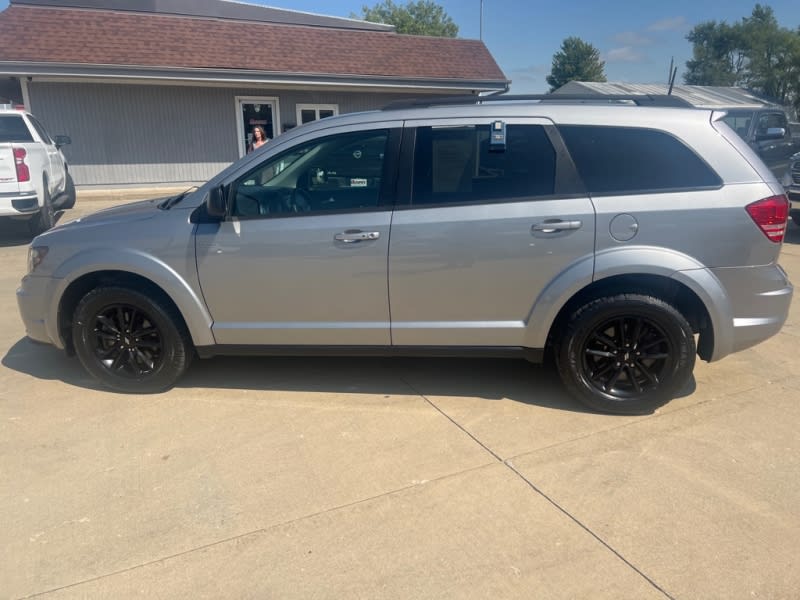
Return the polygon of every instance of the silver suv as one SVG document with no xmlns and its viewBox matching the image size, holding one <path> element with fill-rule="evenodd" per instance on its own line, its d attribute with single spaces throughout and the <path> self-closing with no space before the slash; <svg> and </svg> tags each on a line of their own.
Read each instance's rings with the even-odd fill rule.
<svg viewBox="0 0 800 600">
<path fill-rule="evenodd" d="M 109 209 L 58 227 L 32 240 L 28 272 L 16 294 L 29 338 L 75 352 L 86 369 L 107 386 L 125 392 L 154 392 L 173 386 L 193 358 L 229 354 L 297 355 L 312 354 L 454 356 L 518 356 L 537 362 L 550 350 L 567 389 L 580 401 L 597 410 L 621 413 L 650 412 L 683 390 L 691 377 L 696 355 L 713 362 L 777 334 L 787 316 L 793 289 L 777 262 L 787 222 L 788 203 L 780 183 L 716 112 L 683 108 L 675 97 L 637 97 L 604 101 L 546 97 L 432 100 L 391 106 L 384 110 L 325 119 L 293 130 L 230 166 L 194 192 Z"/>
</svg>

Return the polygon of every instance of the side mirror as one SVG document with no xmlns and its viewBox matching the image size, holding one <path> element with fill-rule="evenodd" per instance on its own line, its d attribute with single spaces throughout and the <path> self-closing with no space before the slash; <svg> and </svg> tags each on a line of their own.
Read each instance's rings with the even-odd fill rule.
<svg viewBox="0 0 800 600">
<path fill-rule="evenodd" d="M 785 128 L 779 127 L 772 127 L 774 128 L 769 128 L 764 132 L 760 133 L 756 136 L 758 141 L 765 140 L 775 140 L 784 138 L 786 134 Z"/>
<path fill-rule="evenodd" d="M 210 190 L 206 199 L 206 212 L 209 217 L 223 219 L 227 213 L 227 203 L 224 191 L 220 185 Z"/>
<path fill-rule="evenodd" d="M 57 148 L 61 148 L 63 146 L 71 144 L 71 137 L 64 135 L 56 135 L 54 141 Z"/>
</svg>

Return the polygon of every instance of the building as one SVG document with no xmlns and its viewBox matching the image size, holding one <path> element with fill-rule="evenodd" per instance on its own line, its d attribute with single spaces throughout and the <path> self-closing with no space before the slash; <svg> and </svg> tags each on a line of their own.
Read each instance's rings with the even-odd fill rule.
<svg viewBox="0 0 800 600">
<path fill-rule="evenodd" d="M 245 153 L 254 126 L 262 125 L 270 138 L 303 122 L 341 113 L 378 108 L 394 100 L 425 94 L 476 94 L 508 90 L 509 83 L 482 41 L 397 34 L 391 26 L 220 0 L 13 0 L 0 15 L 0 95 L 36 114 L 53 134 L 68 134 L 73 143 L 63 149 L 78 186 L 174 185 L 204 181 Z"/>
<path fill-rule="evenodd" d="M 746 89 L 737 87 L 682 85 L 673 85 L 672 94 L 685 100 L 697 108 L 706 108 L 710 109 L 728 107 L 755 108 L 774 104 Z M 586 82 L 572 81 L 554 91 L 553 94 L 588 94 L 611 95 L 654 95 L 667 94 L 669 89 L 668 84 L 644 84 L 609 82 Z"/>
</svg>

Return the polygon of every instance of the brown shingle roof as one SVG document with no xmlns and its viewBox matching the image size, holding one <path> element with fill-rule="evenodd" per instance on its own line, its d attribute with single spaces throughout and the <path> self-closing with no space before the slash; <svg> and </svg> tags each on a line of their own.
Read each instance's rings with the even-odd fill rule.
<svg viewBox="0 0 800 600">
<path fill-rule="evenodd" d="M 240 69 L 272 72 L 433 79 L 457 79 L 504 82 L 506 78 L 482 42 L 474 40 L 399 35 L 391 32 L 377 32 L 178 16 L 94 10 L 35 7 L 12 5 L 0 14 L 0 61 L 48 62 L 72 64 L 207 69 Z"/>
</svg>

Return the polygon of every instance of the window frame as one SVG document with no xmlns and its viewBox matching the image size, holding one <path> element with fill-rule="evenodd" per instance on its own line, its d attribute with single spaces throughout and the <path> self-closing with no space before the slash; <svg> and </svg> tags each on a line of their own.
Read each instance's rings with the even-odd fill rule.
<svg viewBox="0 0 800 600">
<path fill-rule="evenodd" d="M 553 122 L 549 119 L 538 117 L 496 117 L 430 119 L 406 121 L 400 159 L 400 172 L 411 174 L 398 179 L 398 200 L 395 210 L 415 210 L 515 203 L 536 202 L 583 197 L 587 195 L 571 157 Z M 417 133 L 419 128 L 449 126 L 456 127 L 479 126 L 489 126 L 498 120 L 503 121 L 507 126 L 522 125 L 541 126 L 555 153 L 554 194 L 508 198 L 497 198 L 456 202 L 413 204 L 413 188 Z"/>
<path fill-rule="evenodd" d="M 41 141 L 47 145 L 56 145 L 52 138 L 49 134 L 44 126 L 37 118 L 30 114 L 26 114 L 28 119 L 40 138 L 42 138 Z"/>
<path fill-rule="evenodd" d="M 333 110 L 333 116 L 339 115 L 339 104 L 327 104 L 305 103 L 298 103 L 296 106 L 296 125 L 299 126 L 303 124 L 302 122 L 301 115 L 303 110 L 314 110 L 316 117 L 312 123 L 322 119 L 319 115 L 321 110 Z"/>
<path fill-rule="evenodd" d="M 402 123 L 387 123 L 383 122 L 364 127 L 327 129 L 310 136 L 304 136 L 276 148 L 258 161 L 250 161 L 246 168 L 239 169 L 221 185 L 226 199 L 227 210 L 224 221 L 274 220 L 278 219 L 304 217 L 315 217 L 370 212 L 382 212 L 393 209 L 396 202 L 396 191 L 398 175 L 398 159 L 403 130 Z M 361 133 L 367 134 L 374 131 L 384 131 L 388 133 L 382 168 L 381 184 L 378 190 L 378 205 L 368 207 L 310 211 L 299 213 L 284 213 L 261 215 L 233 215 L 234 201 L 238 183 L 264 167 L 266 163 L 270 162 L 296 150 L 300 146 L 316 143 L 333 136 Z"/>
</svg>

